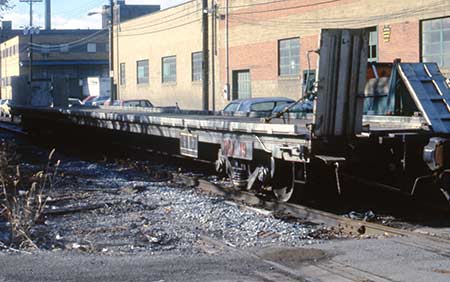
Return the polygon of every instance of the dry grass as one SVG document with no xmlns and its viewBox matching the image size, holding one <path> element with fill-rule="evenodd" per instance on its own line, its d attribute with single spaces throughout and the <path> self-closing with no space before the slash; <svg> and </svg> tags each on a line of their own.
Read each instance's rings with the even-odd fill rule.
<svg viewBox="0 0 450 282">
<path fill-rule="evenodd" d="M 11 245 L 21 248 L 38 248 L 34 241 L 33 230 L 35 226 L 43 221 L 42 215 L 48 199 L 46 195 L 53 189 L 53 182 L 56 177 L 58 168 L 60 161 L 53 162 L 54 149 L 50 152 L 45 169 L 33 174 L 22 175 L 20 167 L 17 163 L 17 158 L 10 144 L 4 142 L 0 144 L 0 185 L 1 189 L 0 196 L 0 214 L 9 221 L 10 231 Z"/>
</svg>

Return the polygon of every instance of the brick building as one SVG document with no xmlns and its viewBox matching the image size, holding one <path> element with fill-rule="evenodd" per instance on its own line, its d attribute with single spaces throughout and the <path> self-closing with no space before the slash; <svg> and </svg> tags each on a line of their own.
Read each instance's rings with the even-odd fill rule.
<svg viewBox="0 0 450 282">
<path fill-rule="evenodd" d="M 217 17 L 210 16 L 210 42 L 216 42 L 216 49 L 210 48 L 215 70 L 211 75 L 211 86 L 210 109 L 215 96 L 215 109 L 220 109 L 231 99 L 245 97 L 282 96 L 300 98 L 307 71 L 315 72 L 317 57 L 313 52 L 309 56 L 310 68 L 308 62 L 307 51 L 317 49 L 320 29 L 325 28 L 370 28 L 370 61 L 381 62 L 391 62 L 397 58 L 407 61 L 436 61 L 445 73 L 450 73 L 450 2 L 446 0 L 295 0 L 280 1 L 260 0 L 229 0 L 229 17 L 225 16 L 225 0 L 218 0 L 217 5 Z M 183 108 L 200 109 L 202 104 L 201 83 L 202 60 L 201 1 L 194 0 L 181 5 L 122 23 L 115 31 L 116 68 L 115 80 L 118 85 L 118 97 L 123 99 L 134 98 L 147 98 L 158 105 L 173 105 L 177 103 Z M 223 88 L 227 84 L 226 45 L 227 21 L 229 38 L 229 83 L 231 88 L 228 95 L 223 95 Z"/>
</svg>

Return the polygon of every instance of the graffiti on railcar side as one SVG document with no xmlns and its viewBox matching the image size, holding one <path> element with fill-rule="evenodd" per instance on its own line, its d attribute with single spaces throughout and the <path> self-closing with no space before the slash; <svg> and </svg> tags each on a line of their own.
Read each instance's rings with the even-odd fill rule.
<svg viewBox="0 0 450 282">
<path fill-rule="evenodd" d="M 230 157 L 241 159 L 252 160 L 253 158 L 253 143 L 250 141 L 243 141 L 236 138 L 224 138 L 222 142 L 222 151 L 225 156 Z"/>
</svg>

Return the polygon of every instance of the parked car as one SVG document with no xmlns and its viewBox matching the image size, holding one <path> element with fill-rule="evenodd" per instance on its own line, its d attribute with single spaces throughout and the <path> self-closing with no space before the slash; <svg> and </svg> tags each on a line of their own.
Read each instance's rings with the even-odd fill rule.
<svg viewBox="0 0 450 282">
<path fill-rule="evenodd" d="M 110 106 L 111 104 L 111 99 L 106 100 L 103 104 L 103 106 Z"/>
<path fill-rule="evenodd" d="M 312 99 L 306 99 L 300 102 L 299 102 L 291 108 L 289 109 L 289 113 L 312 113 L 313 111 L 314 104 Z M 289 104 L 282 105 L 276 106 L 273 110 L 274 115 L 276 113 L 281 112 L 291 105 L 290 102 Z"/>
<path fill-rule="evenodd" d="M 92 106 L 92 100 L 96 98 L 97 97 L 99 96 L 89 96 L 85 98 L 82 102 L 82 104 L 88 106 Z"/>
<path fill-rule="evenodd" d="M 289 98 L 279 97 L 263 97 L 261 98 L 251 98 L 235 100 L 229 103 L 223 110 L 224 113 L 242 112 L 247 113 L 254 112 L 267 113 L 271 113 L 276 107 L 281 106 L 295 102 L 295 101 Z"/>
<path fill-rule="evenodd" d="M 81 103 L 80 99 L 76 98 L 68 98 L 68 107 L 81 106 L 82 106 L 82 101 Z"/>
<path fill-rule="evenodd" d="M 118 100 L 114 101 L 113 106 L 133 107 L 145 107 L 149 108 L 150 107 L 154 107 L 152 103 L 149 100 L 145 99 L 137 99 L 133 100 Z"/>
<path fill-rule="evenodd" d="M 92 104 L 90 105 L 95 106 L 102 106 L 106 103 L 105 102 L 109 100 L 111 98 L 108 96 L 97 96 L 96 98 L 92 99 Z"/>
</svg>

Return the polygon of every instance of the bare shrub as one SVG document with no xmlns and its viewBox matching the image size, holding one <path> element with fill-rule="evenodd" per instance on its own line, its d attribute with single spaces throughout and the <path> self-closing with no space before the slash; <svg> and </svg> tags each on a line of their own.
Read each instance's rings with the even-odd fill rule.
<svg viewBox="0 0 450 282">
<path fill-rule="evenodd" d="M 37 248 L 33 236 L 33 228 L 43 221 L 43 213 L 48 198 L 47 195 L 53 188 L 53 182 L 56 177 L 60 161 L 53 162 L 54 148 L 49 154 L 47 163 L 44 169 L 35 173 L 29 173 L 23 176 L 17 161 L 14 151 L 8 143 L 4 142 L 0 144 L 0 182 L 1 190 L 0 194 L 1 200 L 1 215 L 6 218 L 10 225 L 11 244 L 21 248 L 28 247 Z"/>
</svg>

